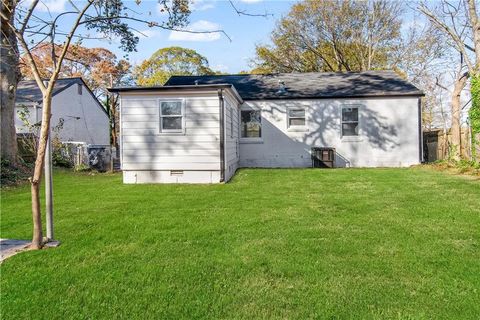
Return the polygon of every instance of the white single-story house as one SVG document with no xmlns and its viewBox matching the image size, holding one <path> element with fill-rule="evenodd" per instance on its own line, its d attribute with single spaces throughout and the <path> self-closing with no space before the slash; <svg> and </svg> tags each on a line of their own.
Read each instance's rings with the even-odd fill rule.
<svg viewBox="0 0 480 320">
<path fill-rule="evenodd" d="M 56 136 L 61 142 L 75 142 L 93 145 L 110 145 L 110 123 L 108 115 L 106 111 L 81 77 L 58 79 L 55 85 L 52 101 L 52 107 L 51 128 L 57 128 L 53 130 L 52 135 Z M 17 134 L 28 134 L 32 133 L 29 125 L 40 124 L 42 116 L 42 94 L 34 80 L 19 81 L 16 96 L 16 112 L 15 123 Z M 22 120 L 19 113 L 25 110 L 27 111 L 25 120 Z M 28 121 L 28 125 L 24 122 Z"/>
<path fill-rule="evenodd" d="M 120 126 L 123 183 L 216 183 L 228 181 L 239 167 L 285 168 L 300 167 L 405 167 L 420 163 L 422 158 L 421 119 L 421 98 L 424 93 L 392 71 L 371 71 L 354 73 L 300 73 L 252 75 L 173 76 L 162 87 L 129 87 L 111 88 L 121 97 Z"/>
</svg>

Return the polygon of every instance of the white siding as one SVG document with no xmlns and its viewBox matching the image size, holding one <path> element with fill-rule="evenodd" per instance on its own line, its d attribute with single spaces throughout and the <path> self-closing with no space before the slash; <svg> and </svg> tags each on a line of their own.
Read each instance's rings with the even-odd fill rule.
<svg viewBox="0 0 480 320">
<path fill-rule="evenodd" d="M 78 94 L 77 84 L 72 85 L 52 98 L 52 111 L 51 124 L 52 128 L 58 126 L 61 118 L 64 120 L 63 127 L 57 132 L 52 130 L 52 134 L 60 139 L 60 141 L 71 141 L 84 142 L 88 144 L 110 145 L 109 128 L 109 121 L 108 116 L 101 105 L 91 95 L 84 86 L 81 95 Z M 29 107 L 30 113 L 30 123 L 41 121 L 41 103 L 37 109 L 37 114 L 35 117 L 35 109 L 33 106 Z M 17 133 L 27 132 L 23 124 L 18 118 L 18 113 L 16 116 L 16 125 Z M 22 107 L 17 107 L 18 111 Z"/>
<path fill-rule="evenodd" d="M 310 151 L 312 147 L 334 147 L 336 151 L 336 167 L 355 167 L 406 166 L 419 163 L 418 98 L 353 99 L 333 100 L 249 101 L 240 106 L 230 92 L 225 91 L 224 99 L 225 161 L 225 181 L 231 179 L 238 167 L 311 167 Z M 219 101 L 217 92 L 206 93 L 169 93 L 149 92 L 145 93 L 123 93 L 121 101 L 121 137 L 122 165 L 125 183 L 216 183 L 220 181 L 220 128 Z M 167 97 L 185 100 L 185 133 L 162 133 L 160 129 L 159 99 Z M 241 107 L 262 109 L 262 139 L 250 144 L 240 137 L 240 111 Z M 341 110 L 344 105 L 359 105 L 359 137 L 341 137 Z M 306 110 L 306 127 L 292 129 L 287 127 L 287 108 L 299 106 Z"/>
<path fill-rule="evenodd" d="M 121 105 L 121 141 L 122 165 L 125 183 L 176 182 L 199 183 L 212 183 L 220 181 L 220 145 L 219 100 L 216 92 L 209 95 L 182 95 L 181 97 L 167 94 L 122 94 Z M 159 99 L 168 98 L 176 99 L 180 98 L 185 99 L 184 123 L 185 127 L 184 133 L 161 133 L 160 124 Z M 183 172 L 170 172 L 177 169 Z"/>
<path fill-rule="evenodd" d="M 58 125 L 60 117 L 64 119 L 63 129 L 58 134 L 60 141 L 83 141 L 89 144 L 110 145 L 109 130 L 109 121 L 108 116 L 104 110 L 92 96 L 84 86 L 81 95 L 78 94 L 77 84 L 74 84 L 65 90 L 54 96 L 52 100 L 52 126 Z M 75 117 L 81 118 L 78 121 Z"/>
<path fill-rule="evenodd" d="M 229 181 L 236 171 L 238 167 L 240 158 L 239 137 L 239 106 L 235 99 L 226 94 L 224 98 L 225 102 L 225 181 Z"/>
<path fill-rule="evenodd" d="M 250 101 L 244 103 L 243 107 L 250 107 L 262 109 L 262 143 L 245 143 L 241 139 L 240 148 L 240 167 L 311 167 L 310 151 L 312 147 L 336 147 L 336 167 L 400 167 L 418 164 L 420 160 L 419 147 L 418 98 L 374 98 L 367 99 L 314 100 Z M 360 132 L 358 138 L 347 137 L 341 138 L 341 109 L 343 104 L 350 104 L 361 105 L 359 112 L 359 120 Z M 286 111 L 288 106 L 302 106 L 306 108 L 306 131 L 292 131 L 287 128 L 287 118 Z"/>
<path fill-rule="evenodd" d="M 220 180 L 220 171 L 197 170 L 195 171 L 185 171 L 180 175 L 172 174 L 171 170 L 157 170 L 147 171 L 143 170 L 135 171 L 129 170 L 131 171 L 123 171 L 123 179 L 124 183 L 134 184 L 151 183 L 218 183 Z"/>
<path fill-rule="evenodd" d="M 19 118 L 19 112 L 23 112 L 25 108 L 27 112 L 26 117 L 28 123 L 33 124 L 37 123 L 41 121 L 42 113 L 41 105 L 31 104 L 25 104 L 17 103 L 15 109 L 15 123 L 16 133 L 30 133 L 29 130 L 23 121 Z"/>
</svg>

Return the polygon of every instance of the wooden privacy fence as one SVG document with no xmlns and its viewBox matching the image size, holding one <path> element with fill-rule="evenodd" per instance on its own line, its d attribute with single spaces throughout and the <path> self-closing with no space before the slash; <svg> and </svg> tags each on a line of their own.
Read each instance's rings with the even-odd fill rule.
<svg viewBox="0 0 480 320">
<path fill-rule="evenodd" d="M 451 140 L 451 135 L 450 131 L 445 132 L 440 129 L 436 130 L 432 130 L 423 132 L 423 139 L 424 161 L 429 162 L 433 162 L 439 160 L 443 160 L 448 158 L 449 144 Z M 477 152 L 472 152 L 472 141 L 469 128 L 463 128 L 461 134 L 462 147 L 460 152 L 465 159 L 475 159 L 476 161 L 480 161 L 480 134 L 477 135 L 476 139 L 477 143 L 475 146 Z"/>
</svg>

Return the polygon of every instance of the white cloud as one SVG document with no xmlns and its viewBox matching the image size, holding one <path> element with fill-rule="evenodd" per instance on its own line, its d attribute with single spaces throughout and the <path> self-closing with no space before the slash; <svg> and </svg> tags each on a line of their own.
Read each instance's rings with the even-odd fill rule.
<svg viewBox="0 0 480 320">
<path fill-rule="evenodd" d="M 215 6 L 213 2 L 204 0 L 192 0 L 192 1 L 190 4 L 190 10 L 193 11 L 203 11 L 214 8 Z"/>
<path fill-rule="evenodd" d="M 39 11 L 43 11 L 47 12 L 48 11 L 54 13 L 52 12 L 58 13 L 65 12 L 66 10 L 65 6 L 66 4 L 66 0 L 44 0 L 38 4 L 37 7 Z"/>
<path fill-rule="evenodd" d="M 41 0 L 43 1 L 39 1 L 39 2 L 35 8 L 35 11 L 46 12 L 57 13 L 61 13 L 66 11 L 66 4 L 67 0 Z M 25 0 L 20 3 L 21 6 L 28 7 L 30 6 L 33 0 Z"/>
<path fill-rule="evenodd" d="M 172 31 L 169 36 L 169 40 L 174 41 L 200 41 L 204 42 L 213 41 L 220 39 L 221 34 L 217 32 L 215 33 L 193 33 L 176 31 Z M 189 25 L 185 30 L 190 31 L 198 32 L 205 31 L 212 31 L 221 29 L 220 25 L 209 21 L 203 20 L 199 20 Z"/>
</svg>

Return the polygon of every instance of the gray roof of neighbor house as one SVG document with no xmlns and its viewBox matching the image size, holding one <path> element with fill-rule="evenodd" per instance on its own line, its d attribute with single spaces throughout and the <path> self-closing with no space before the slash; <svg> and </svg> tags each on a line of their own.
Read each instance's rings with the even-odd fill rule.
<svg viewBox="0 0 480 320">
<path fill-rule="evenodd" d="M 35 80 L 25 80 L 19 82 L 17 87 L 16 98 L 16 103 L 21 103 L 42 102 L 42 94 Z M 75 77 L 73 78 L 66 78 L 58 79 L 55 84 L 53 95 L 54 96 L 74 84 L 82 84 L 88 88 L 84 82 L 81 77 Z"/>
<path fill-rule="evenodd" d="M 244 100 L 283 99 L 333 98 L 377 97 L 382 96 L 421 96 L 425 94 L 409 82 L 392 71 L 367 71 L 365 72 L 349 72 L 319 73 L 315 72 L 305 73 L 286 73 L 257 75 L 253 74 L 237 75 L 178 76 L 172 76 L 164 86 L 222 84 L 229 83 L 233 85 Z"/>
</svg>

